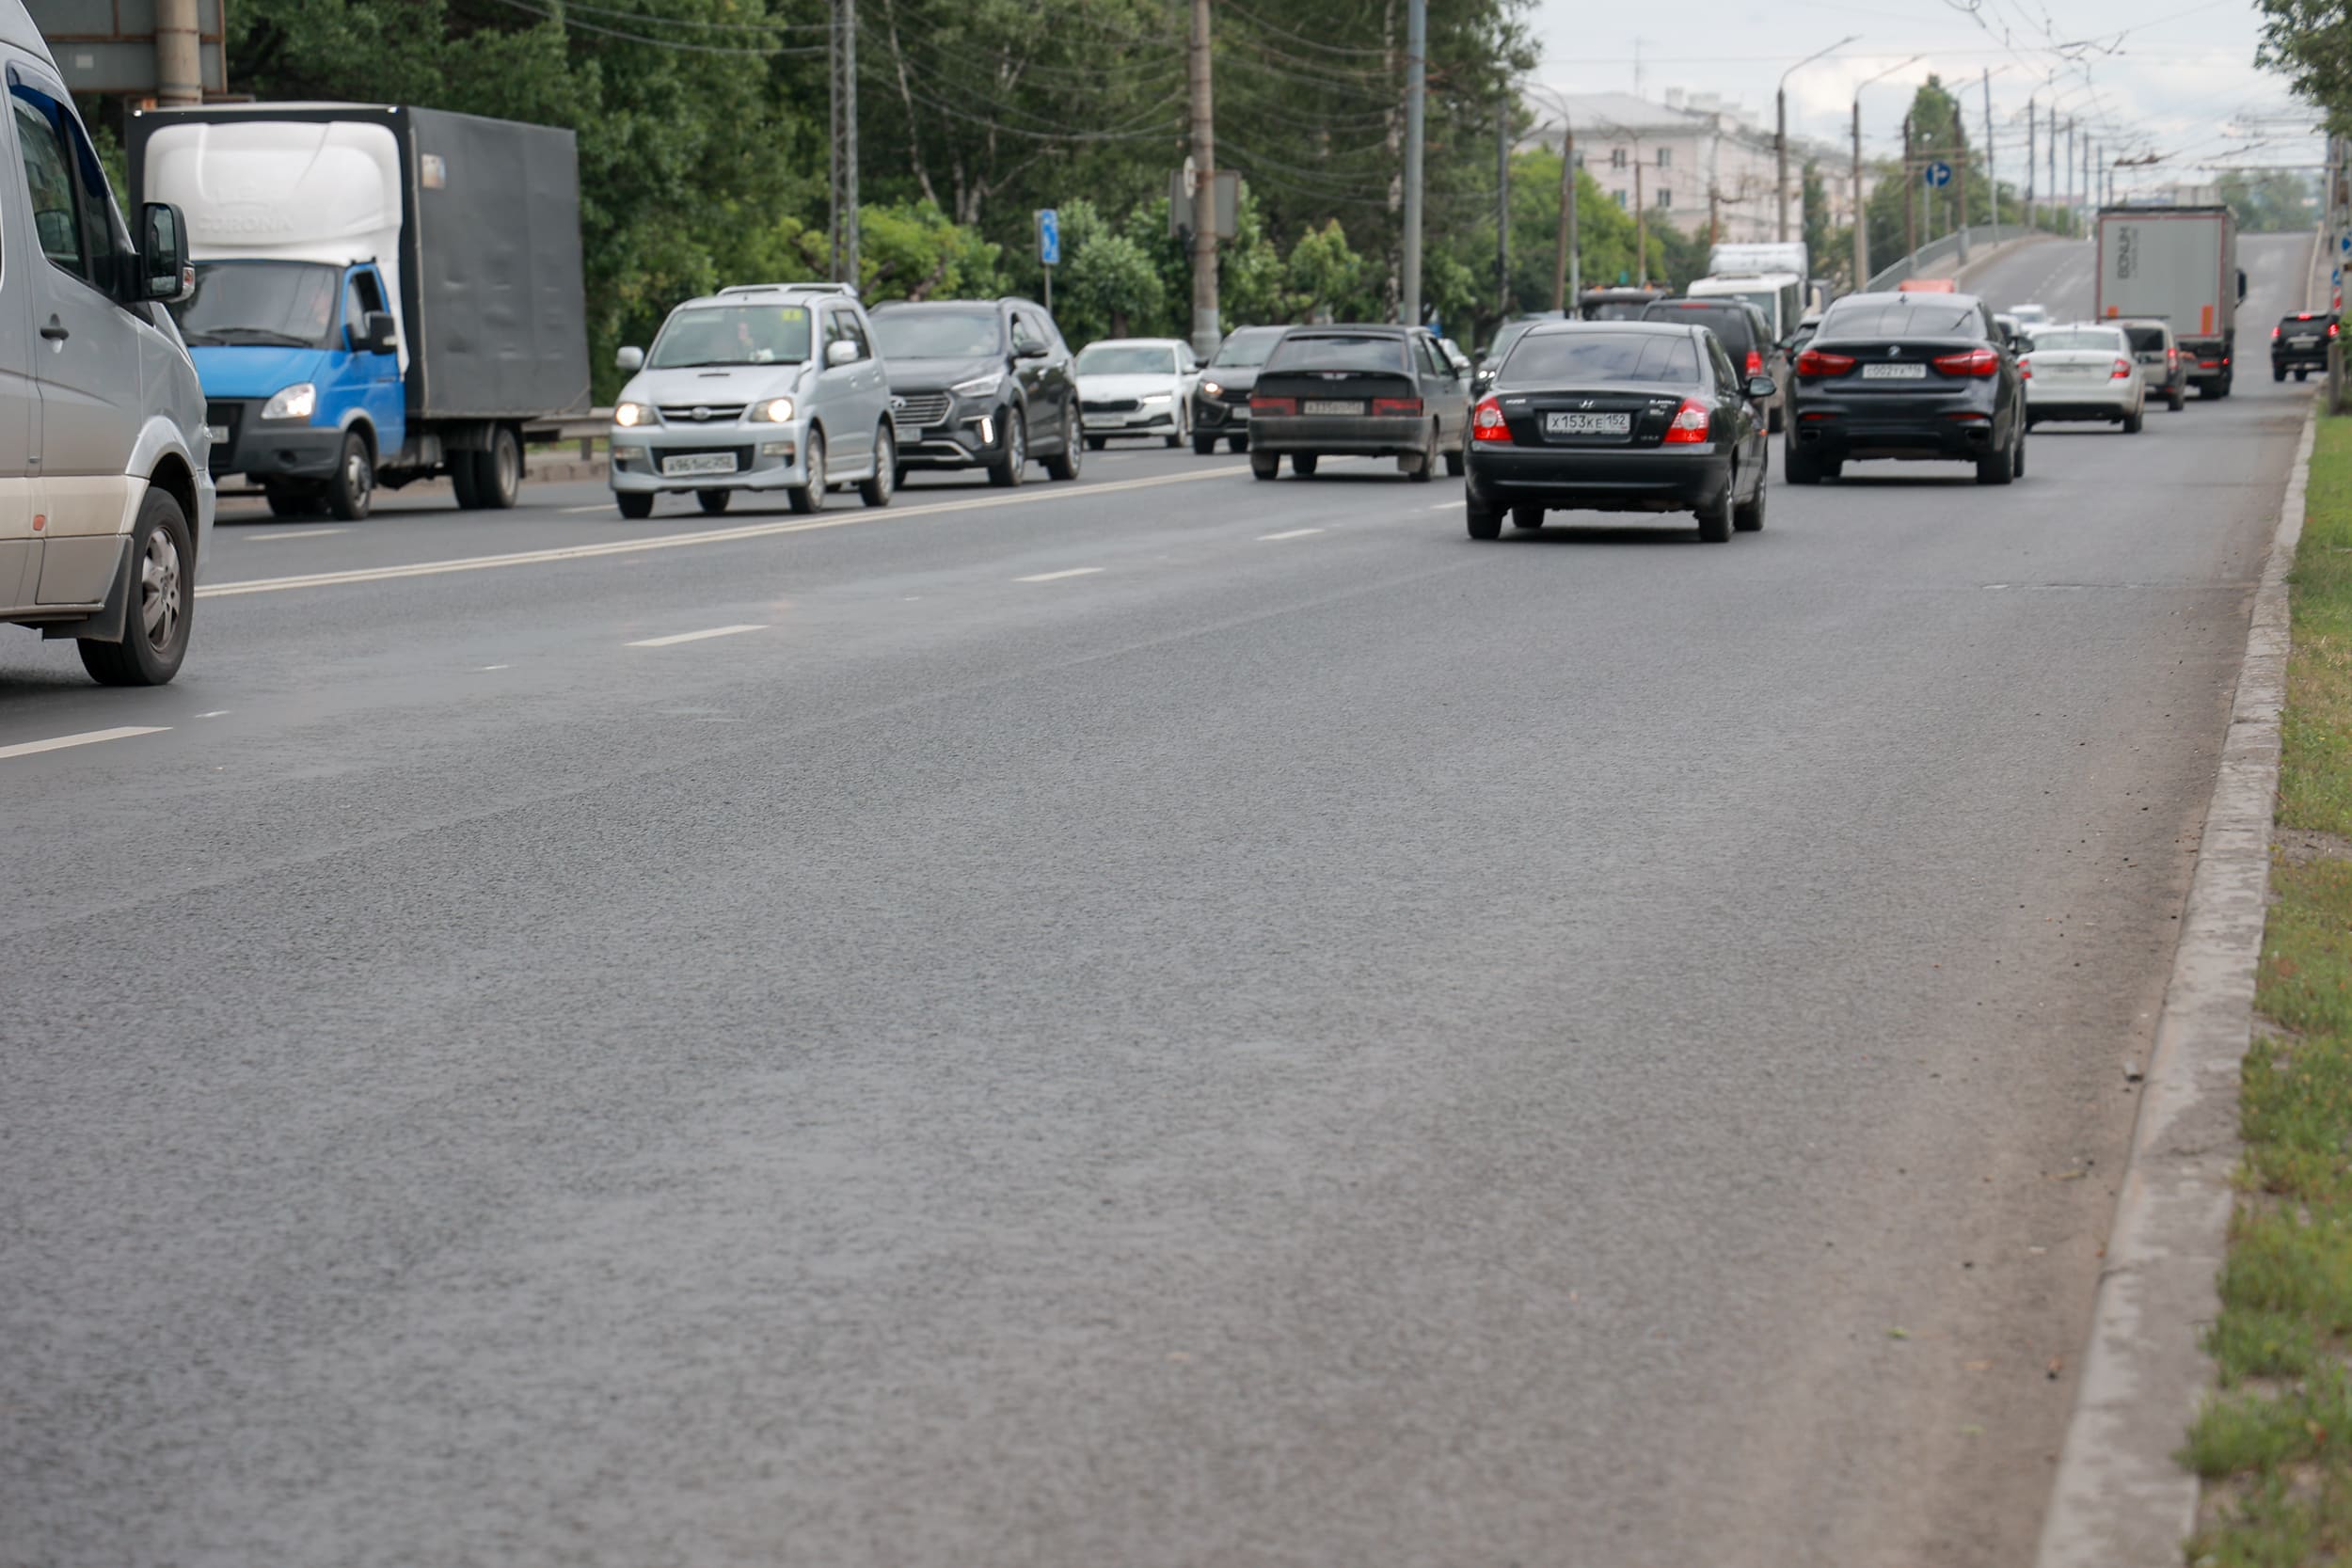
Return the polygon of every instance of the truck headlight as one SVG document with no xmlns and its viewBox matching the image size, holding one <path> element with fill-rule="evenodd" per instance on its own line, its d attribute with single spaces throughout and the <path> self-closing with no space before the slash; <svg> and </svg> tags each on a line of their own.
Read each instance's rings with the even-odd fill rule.
<svg viewBox="0 0 2352 1568">
<path fill-rule="evenodd" d="M 294 384 L 279 390 L 266 402 L 260 417 L 264 420 L 307 420 L 314 414 L 316 406 L 316 389 L 313 383 Z"/>
<path fill-rule="evenodd" d="M 628 402 L 616 404 L 612 416 L 614 425 L 626 428 L 632 428 L 648 421 L 652 411 L 644 404 Z"/>
<path fill-rule="evenodd" d="M 749 422 L 787 423 L 792 420 L 795 411 L 792 400 L 787 396 L 752 403 L 745 416 Z"/>
<path fill-rule="evenodd" d="M 977 400 L 993 398 L 1001 388 L 1004 378 L 1003 372 L 996 372 L 952 386 L 950 391 L 956 398 Z"/>
</svg>

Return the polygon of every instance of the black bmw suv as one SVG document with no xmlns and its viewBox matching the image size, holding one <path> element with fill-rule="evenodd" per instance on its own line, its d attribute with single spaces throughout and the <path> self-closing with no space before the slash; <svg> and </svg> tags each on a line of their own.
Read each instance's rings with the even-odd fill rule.
<svg viewBox="0 0 2352 1568">
<path fill-rule="evenodd" d="M 2337 318 L 2325 312 L 2304 312 L 2284 317 L 2273 330 L 2270 348 L 2274 381 L 2282 381 L 2291 370 L 2300 381 L 2312 372 L 2326 369 L 2328 344 L 2339 335 Z"/>
<path fill-rule="evenodd" d="M 1083 448 L 1073 356 L 1047 311 L 1031 300 L 1011 298 L 878 304 L 869 313 L 888 379 L 900 479 L 911 469 L 985 468 L 993 485 L 1021 484 L 1029 462 L 1040 461 L 1055 480 L 1073 480 L 1079 475 Z"/>
</svg>

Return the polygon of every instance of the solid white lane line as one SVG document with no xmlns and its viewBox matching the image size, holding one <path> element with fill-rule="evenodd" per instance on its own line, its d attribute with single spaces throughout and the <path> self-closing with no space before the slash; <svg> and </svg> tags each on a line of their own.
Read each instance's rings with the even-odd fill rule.
<svg viewBox="0 0 2352 1568">
<path fill-rule="evenodd" d="M 127 726 L 89 732 L 0 747 L 0 759 L 5 759 L 69 749 L 168 731 L 169 726 Z"/>
<path fill-rule="evenodd" d="M 1270 542 L 1293 539 L 1324 532 L 1326 529 L 1319 527 L 1310 527 L 1266 534 L 1258 537 L 1259 542 Z"/>
<path fill-rule="evenodd" d="M 250 542 L 270 542 L 325 537 L 337 535 L 349 531 L 346 528 L 334 527 L 285 531 L 269 531 L 242 535 Z"/>
<path fill-rule="evenodd" d="M 506 568 L 743 540 L 1012 505 L 1041 504 L 1247 473 L 1247 466 L 1230 465 L 1172 474 L 1089 485 L 1036 489 L 1024 485 L 1020 493 L 977 497 L 918 506 L 848 512 L 803 520 L 770 522 L 685 533 L 644 536 L 595 544 L 381 567 L 200 584 L 195 592 L 199 598 L 232 596 Z"/>
<path fill-rule="evenodd" d="M 627 646 L 657 648 L 750 632 L 768 628 L 762 625 L 737 625 L 630 641 Z"/>
<path fill-rule="evenodd" d="M 1034 583 L 1053 581 L 1100 573 L 1105 569 L 1099 567 L 1083 567 L 1064 570 L 1019 578 L 1013 580 L 1025 583 Z"/>
</svg>

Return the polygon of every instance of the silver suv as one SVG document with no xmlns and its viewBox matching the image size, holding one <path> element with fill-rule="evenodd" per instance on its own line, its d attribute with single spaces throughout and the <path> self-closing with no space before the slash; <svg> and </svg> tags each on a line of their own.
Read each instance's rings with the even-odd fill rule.
<svg viewBox="0 0 2352 1568">
<path fill-rule="evenodd" d="M 676 307 L 647 351 L 621 348 L 619 367 L 634 373 L 614 407 L 609 478 L 623 517 L 646 518 L 662 493 L 692 494 L 705 512 L 722 513 L 738 491 L 783 492 L 794 513 L 819 510 L 832 484 L 854 482 L 867 506 L 888 505 L 896 486 L 898 455 L 887 379 L 867 317 L 850 284 L 801 284 L 735 286 Z"/>
<path fill-rule="evenodd" d="M 2131 318 L 2115 322 L 2123 331 L 2141 373 L 2149 400 L 2163 399 L 2172 412 L 2182 411 L 2187 388 L 2187 363 L 2168 323 L 2158 319 Z"/>
</svg>

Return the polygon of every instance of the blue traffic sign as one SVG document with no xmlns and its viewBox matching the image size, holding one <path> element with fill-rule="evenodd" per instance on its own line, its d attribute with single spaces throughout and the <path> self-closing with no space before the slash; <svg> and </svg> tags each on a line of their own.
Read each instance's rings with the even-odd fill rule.
<svg viewBox="0 0 2352 1568">
<path fill-rule="evenodd" d="M 1054 209 L 1042 209 L 1036 213 L 1039 256 L 1041 264 L 1048 267 L 1059 265 L 1059 250 L 1058 212 Z"/>
<path fill-rule="evenodd" d="M 1947 162 L 1937 161 L 1927 164 L 1923 170 L 1924 182 L 1930 187 L 1942 187 L 1949 184 L 1953 178 L 1953 167 Z"/>
<path fill-rule="evenodd" d="M 2347 234 L 2340 239 L 2340 250 L 2346 253 L 2352 253 L 2352 234 Z"/>
</svg>

